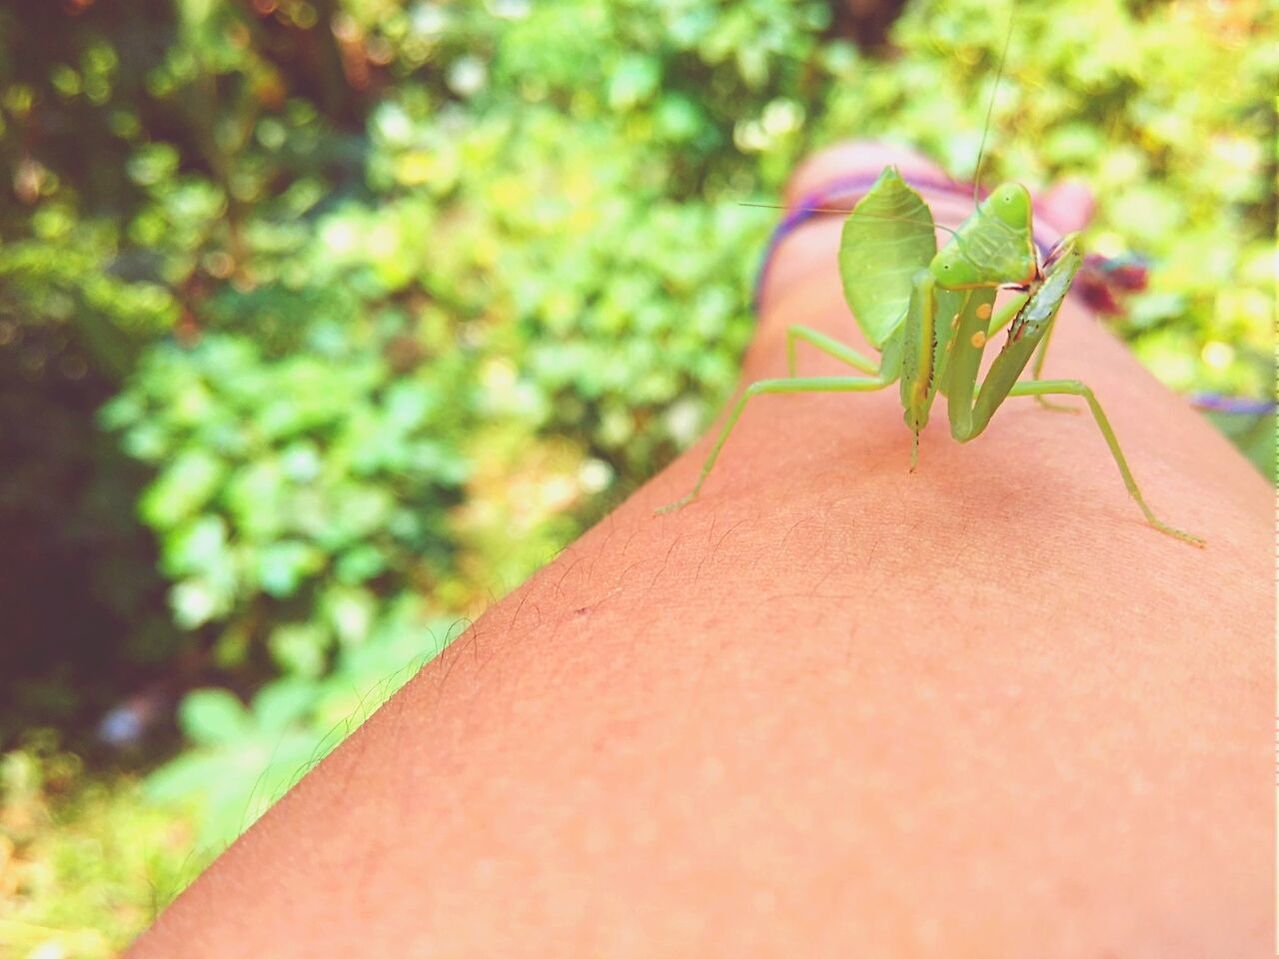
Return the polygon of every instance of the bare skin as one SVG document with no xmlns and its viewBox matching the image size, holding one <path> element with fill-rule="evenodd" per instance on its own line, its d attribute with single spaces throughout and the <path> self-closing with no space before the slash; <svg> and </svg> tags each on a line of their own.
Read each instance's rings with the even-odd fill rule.
<svg viewBox="0 0 1279 959">
<path fill-rule="evenodd" d="M 691 489 L 709 442 L 705 439 L 482 619 L 279 804 L 182 896 L 132 950 L 131 957 L 507 956 L 1209 957 L 1271 956 L 1274 945 L 1272 490 L 1211 427 L 1165 390 L 1078 304 L 1068 301 L 1059 319 L 1046 375 L 1081 377 L 1097 391 L 1154 508 L 1209 540 L 1199 551 L 1150 530 L 1128 497 L 1091 419 L 1040 410 L 1031 399 L 1010 400 L 981 438 L 961 447 L 946 436 L 944 417 L 924 432 L 919 471 L 907 474 L 910 438 L 894 393 L 754 399 L 697 503 L 669 516 L 652 512 Z M 785 328 L 801 321 L 864 350 L 843 304 L 835 263 L 838 222 L 806 225 L 783 245 L 742 382 L 785 374 Z M 876 154 L 850 146 L 809 163 L 796 178 L 799 192 Z M 801 373 L 844 373 L 833 361 L 800 348 Z M 936 201 L 939 221 L 955 224 L 968 209 Z"/>
</svg>

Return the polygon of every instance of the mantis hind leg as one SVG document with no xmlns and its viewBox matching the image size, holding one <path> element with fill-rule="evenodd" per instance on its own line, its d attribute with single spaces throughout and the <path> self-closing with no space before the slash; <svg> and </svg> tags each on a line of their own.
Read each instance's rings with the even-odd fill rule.
<svg viewBox="0 0 1279 959">
<path fill-rule="evenodd" d="M 1087 403 L 1095 421 L 1107 444 L 1128 491 L 1142 511 L 1148 523 L 1159 531 L 1202 548 L 1206 544 L 1203 539 L 1175 528 L 1161 521 L 1149 507 L 1132 474 L 1117 438 L 1102 408 L 1090 388 L 1079 380 L 1037 380 L 1016 383 L 1009 392 L 1008 396 L 1021 396 L 1070 395 L 1082 397 Z"/>
<path fill-rule="evenodd" d="M 723 447 L 751 398 L 764 394 L 783 393 L 822 393 L 869 392 L 885 388 L 891 384 L 891 380 L 854 377 L 814 377 L 807 378 L 771 379 L 758 381 L 750 385 L 735 405 L 732 412 L 722 428 L 715 443 L 703 464 L 698 480 L 689 494 L 656 511 L 662 513 L 674 511 L 696 499 L 705 481 L 711 472 Z"/>
<path fill-rule="evenodd" d="M 878 376 L 880 372 L 879 364 L 850 347 L 810 327 L 802 325 L 793 325 L 787 328 L 787 344 L 788 376 L 796 377 L 796 346 L 798 341 L 805 341 L 824 353 L 848 365 L 867 373 Z"/>
</svg>

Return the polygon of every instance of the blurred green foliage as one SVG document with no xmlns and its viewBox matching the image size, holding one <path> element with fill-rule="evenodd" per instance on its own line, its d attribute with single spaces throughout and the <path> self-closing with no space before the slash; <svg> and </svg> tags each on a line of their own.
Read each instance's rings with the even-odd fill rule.
<svg viewBox="0 0 1279 959">
<path fill-rule="evenodd" d="M 553 0 L 240 0 L 140 0 L 127 4 L 25 0 L 0 11 L 0 166 L 12 173 L 0 214 L 0 457 L 8 464 L 0 494 L 6 608 L 15 609 L 0 734 L 32 722 L 82 723 L 143 682 L 159 682 L 175 700 L 188 748 L 148 780 L 151 799 L 201 808 L 195 862 L 232 836 L 457 630 L 450 625 L 516 584 L 694 437 L 729 391 L 751 330 L 750 287 L 774 214 L 739 203 L 773 200 L 800 156 L 854 133 L 919 145 L 961 178 L 973 175 L 988 98 L 997 93 L 982 179 L 1016 178 L 1037 189 L 1066 174 L 1087 178 L 1100 200 L 1089 248 L 1152 257 L 1152 282 L 1116 328 L 1170 387 L 1266 396 L 1273 390 L 1274 107 L 1279 51 L 1265 5 L 1064 0 L 1019 6 L 1005 75 L 994 90 L 1007 17 L 976 0 L 911 4 L 883 50 L 859 51 L 828 0 Z M 132 787 L 67 808 L 101 824 L 141 799 Z M 1267 466 L 1264 426 L 1227 426 Z M 12 763 L 50 761 L 27 748 Z"/>
<path fill-rule="evenodd" d="M 238 835 L 461 631 L 464 621 L 424 620 L 417 603 L 401 600 L 384 618 L 379 631 L 360 644 L 343 649 L 331 671 L 323 677 L 292 675 L 264 685 L 247 705 L 228 689 L 213 687 L 192 690 L 181 702 L 178 719 L 191 747 L 150 777 L 145 785 L 148 797 L 162 803 L 197 803 L 201 809 L 199 843 L 204 855 Z"/>
<path fill-rule="evenodd" d="M 9 957 L 31 956 L 73 959 L 107 959 L 152 921 L 169 898 L 207 862 L 193 842 L 193 809 L 182 805 L 161 806 L 144 801 L 141 786 L 134 775 L 89 773 L 79 756 L 59 748 L 57 737 L 46 731 L 24 736 L 11 751 L 0 755 L 0 954 Z"/>
</svg>

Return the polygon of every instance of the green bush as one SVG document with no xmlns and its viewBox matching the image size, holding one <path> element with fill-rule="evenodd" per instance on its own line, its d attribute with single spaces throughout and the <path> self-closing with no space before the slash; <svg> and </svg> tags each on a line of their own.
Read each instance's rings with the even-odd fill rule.
<svg viewBox="0 0 1279 959">
<path fill-rule="evenodd" d="M 116 186 L 127 202 L 80 190 L 71 158 L 25 156 L 37 197 L 0 262 L 18 292 L 9 309 L 24 324 L 80 325 L 94 369 L 124 378 L 101 421 L 156 476 L 139 500 L 140 517 L 157 536 L 174 618 L 224 669 L 323 675 L 339 642 L 358 642 L 390 599 L 417 592 L 464 610 L 516 581 L 588 519 L 690 440 L 728 390 L 750 327 L 748 288 L 771 215 L 738 202 L 772 195 L 803 151 L 851 132 L 916 142 L 961 175 L 972 173 L 1005 22 L 975 0 L 913 6 L 894 32 L 895 54 L 875 61 L 831 35 L 828 4 L 569 2 L 546 4 L 283 4 L 274 17 L 191 0 L 165 7 L 149 32 L 166 42 L 142 61 L 117 52 L 137 19 L 86 21 L 57 45 L 61 60 L 8 89 L 13 124 L 57 112 L 65 122 L 88 119 L 125 159 Z M 1172 385 L 1259 394 L 1269 385 L 1263 96 L 1276 67 L 1273 49 L 1225 14 L 1058 4 L 1021 8 L 990 131 L 986 178 L 1015 175 L 1037 186 L 1066 173 L 1090 176 L 1101 200 L 1093 247 L 1154 256 L 1154 280 L 1120 328 Z M 498 557 L 491 477 L 549 443 L 566 491 L 528 525 L 528 553 L 517 543 Z M 328 72 L 281 57 L 305 41 L 322 46 Z M 1182 80 L 1184 71 L 1228 95 L 1201 98 Z"/>
<path fill-rule="evenodd" d="M 295 106 L 240 133 L 226 178 L 251 199 L 236 236 L 217 233 L 234 199 L 214 181 L 179 175 L 175 150 L 155 142 L 138 148 L 130 174 L 150 199 L 128 229 L 162 253 L 171 284 L 220 264 L 228 278 L 205 297 L 186 341 L 150 345 L 104 418 L 130 453 L 160 469 L 139 507 L 157 534 L 177 624 L 208 633 L 220 665 L 236 668 L 264 647 L 282 672 L 323 675 L 338 641 L 358 642 L 384 602 L 414 590 L 468 605 L 524 575 L 542 556 L 508 564 L 509 580 L 486 575 L 498 560 L 467 536 L 466 517 L 479 509 L 472 471 L 506 430 L 514 456 L 553 436 L 584 469 L 629 487 L 691 439 L 729 388 L 749 328 L 749 284 L 770 215 L 736 202 L 774 189 L 803 149 L 853 130 L 917 142 L 961 173 L 972 171 L 1004 24 L 977 1 L 915 7 L 893 35 L 901 54 L 880 64 L 823 35 L 830 19 L 825 5 L 681 3 L 655 17 L 645 3 L 511 5 L 504 20 L 481 8 L 419 7 L 385 18 L 353 3 L 345 27 L 383 38 L 388 73 L 405 75 L 369 112 L 362 184 L 347 183 L 335 197 L 279 160 L 297 140 L 329 136 L 317 114 Z M 1255 207 L 1265 195 L 1259 156 L 1231 176 L 1203 177 L 1200 141 L 1237 160 L 1263 136 L 1259 99 L 1274 55 L 1258 44 L 1233 57 L 1229 32 L 1205 42 L 1201 20 L 1134 15 L 1116 3 L 1099 18 L 1069 17 L 1070 7 L 1021 11 L 990 134 L 988 175 L 1018 175 L 1036 185 L 1068 172 L 1092 177 L 1102 201 L 1094 242 L 1116 255 L 1137 248 L 1156 257 L 1155 280 L 1122 328 L 1171 383 L 1259 393 L 1268 381 L 1267 318 L 1255 310 L 1266 239 Z M 1178 103 L 1173 75 L 1183 48 L 1202 78 L 1235 81 L 1239 97 Z M 1101 111 L 1105 126 L 1079 118 L 1085 104 Z M 333 610 L 359 610 L 353 634 Z M 591 502 L 593 490 L 578 488 L 563 505 Z M 435 81 L 417 82 L 414 67 L 429 61 Z M 288 171 L 274 191 L 262 170 Z M 1192 270 L 1185 251 L 1212 249 Z"/>
<path fill-rule="evenodd" d="M 420 605 L 404 599 L 383 615 L 375 631 L 360 645 L 343 648 L 329 674 L 319 679 L 296 675 L 264 684 L 247 706 L 228 690 L 216 687 L 193 690 L 182 701 L 178 719 L 192 747 L 151 776 L 146 784 L 147 796 L 164 804 L 198 803 L 202 810 L 198 847 L 204 860 L 231 841 L 378 707 L 459 632 L 465 621 L 424 620 Z"/>
</svg>

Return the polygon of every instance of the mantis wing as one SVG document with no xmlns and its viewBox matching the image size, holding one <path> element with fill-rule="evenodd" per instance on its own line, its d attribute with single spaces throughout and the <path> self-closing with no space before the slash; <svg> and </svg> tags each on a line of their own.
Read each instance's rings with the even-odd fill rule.
<svg viewBox="0 0 1279 959">
<path fill-rule="evenodd" d="M 920 196 L 901 177 L 895 167 L 886 167 L 870 190 L 856 205 L 845 221 L 839 255 L 839 266 L 846 298 L 863 333 L 876 349 L 880 349 L 904 319 L 908 308 L 915 274 L 928 266 L 936 251 L 935 228 L 931 212 Z"/>
</svg>

